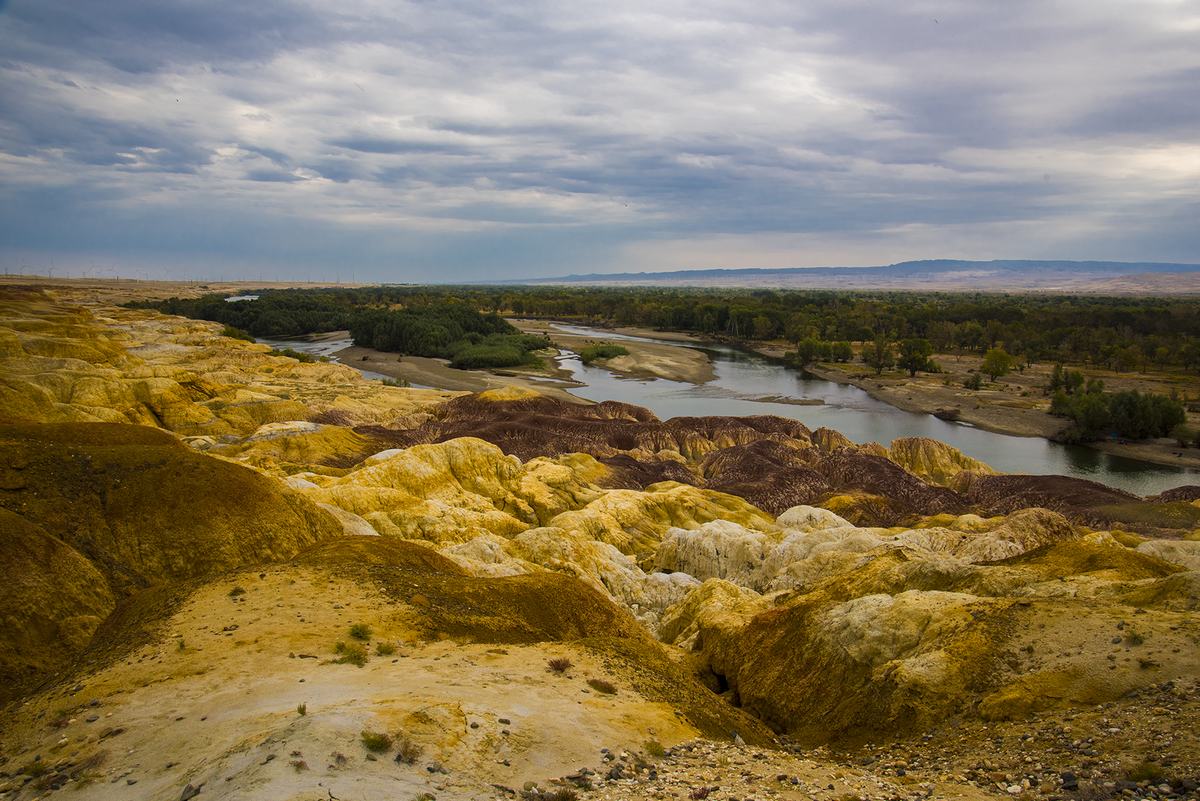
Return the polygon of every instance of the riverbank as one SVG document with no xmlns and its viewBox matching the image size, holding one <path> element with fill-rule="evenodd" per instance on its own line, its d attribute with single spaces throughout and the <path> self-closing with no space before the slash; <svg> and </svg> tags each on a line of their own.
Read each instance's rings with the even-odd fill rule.
<svg viewBox="0 0 1200 801">
<path fill-rule="evenodd" d="M 443 360 L 425 357 L 405 356 L 352 345 L 332 354 L 343 364 L 377 373 L 415 385 L 428 386 L 446 390 L 474 392 L 511 386 L 532 389 L 546 395 L 577 404 L 587 404 L 591 402 L 568 393 L 567 389 L 581 385 L 569 379 L 569 373 L 556 369 L 542 373 L 530 372 L 519 373 L 516 368 L 495 372 L 454 369 Z M 559 373 L 566 373 L 567 378 L 560 377 Z"/>
<path fill-rule="evenodd" d="M 981 390 L 968 390 L 963 384 L 968 377 L 978 373 L 982 360 L 978 355 L 938 354 L 933 357 L 943 372 L 921 373 L 912 378 L 902 371 L 887 371 L 878 377 L 859 362 L 811 365 L 806 369 L 813 377 L 860 389 L 876 400 L 910 413 L 935 415 L 993 433 L 1053 440 L 1063 431 L 1068 422 L 1048 414 L 1049 400 L 1044 389 L 1049 382 L 1053 364 L 1033 365 L 995 381 L 985 381 Z M 1200 448 L 1180 448 L 1175 442 L 1166 439 L 1146 442 L 1090 442 L 1083 446 L 1101 453 L 1172 467 L 1200 469 Z M 1200 396 L 1200 381 L 1183 373 L 1131 374 L 1084 368 L 1086 376 L 1103 380 L 1107 389 L 1114 391 L 1134 390 L 1167 394 L 1173 392 L 1186 399 Z M 681 350 L 703 347 L 708 341 L 693 334 L 634 327 L 608 328 L 613 334 L 679 342 Z M 771 359 L 781 359 L 791 347 L 787 342 L 743 342 L 720 339 L 714 341 L 743 348 Z M 1188 425 L 1200 429 L 1200 413 L 1188 412 Z M 618 340 L 625 347 L 649 344 Z M 550 321 L 536 321 L 549 328 Z"/>
<path fill-rule="evenodd" d="M 601 360 L 593 363 L 620 375 L 631 378 L 663 379 L 694 384 L 705 384 L 715 379 L 716 373 L 707 355 L 693 347 L 622 340 L 607 340 L 603 337 L 579 335 L 561 331 L 553 327 L 554 321 L 510 319 L 511 323 L 524 332 L 549 336 L 553 342 L 561 348 L 577 352 L 588 346 L 611 341 L 630 351 L 627 355 Z M 613 329 L 615 333 L 630 336 L 658 336 L 656 332 L 633 329 Z M 699 344 L 694 340 L 680 340 L 694 343 Z"/>
<path fill-rule="evenodd" d="M 857 387 L 876 399 L 906 411 L 944 416 L 948 413 L 956 420 L 994 433 L 1054 439 L 1066 428 L 1068 421 L 1048 414 L 1049 402 L 1042 389 L 1049 381 L 1050 366 L 1036 366 L 994 382 L 986 382 L 981 390 L 968 390 L 962 386 L 962 379 L 978 369 L 979 357 L 935 356 L 946 372 L 911 377 L 901 372 L 885 372 L 881 377 L 866 371 L 861 364 L 814 364 L 805 369 L 815 377 Z M 1182 448 L 1168 439 L 1143 442 L 1107 442 L 1083 443 L 1086 447 L 1109 454 L 1168 466 L 1200 468 L 1200 448 Z M 1163 392 L 1162 388 L 1147 388 L 1146 382 L 1122 381 L 1118 376 L 1112 389 L 1134 388 Z M 755 349 L 766 355 L 779 355 L 774 349 Z M 1192 413 L 1188 423 L 1194 426 L 1200 423 Z M 1124 387 L 1122 383 L 1138 383 L 1137 387 Z"/>
</svg>

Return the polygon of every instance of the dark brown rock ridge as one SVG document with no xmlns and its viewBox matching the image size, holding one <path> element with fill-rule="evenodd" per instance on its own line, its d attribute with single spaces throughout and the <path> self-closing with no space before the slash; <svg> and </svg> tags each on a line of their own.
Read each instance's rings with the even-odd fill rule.
<svg viewBox="0 0 1200 801">
<path fill-rule="evenodd" d="M 1157 534 L 1200 527 L 1200 509 L 1178 506 L 1200 496 L 1200 488 L 1184 487 L 1149 500 L 1087 480 L 1058 476 L 998 475 L 940 443 L 920 438 L 898 440 L 889 451 L 873 443 L 858 446 L 834 430 L 810 430 L 798 421 L 772 416 L 728 417 L 677 417 L 663 422 L 647 409 L 616 401 L 582 406 L 543 396 L 491 399 L 485 393 L 456 398 L 433 409 L 429 417 L 413 427 L 358 426 L 353 430 L 379 444 L 397 448 L 470 436 L 483 439 L 524 460 L 570 453 L 588 453 L 612 469 L 611 487 L 642 488 L 661 481 L 674 481 L 734 494 L 775 515 L 799 504 L 827 506 L 857 525 L 899 525 L 917 516 L 943 513 L 1000 515 L 1024 508 L 1045 507 L 1081 523 Z"/>
</svg>

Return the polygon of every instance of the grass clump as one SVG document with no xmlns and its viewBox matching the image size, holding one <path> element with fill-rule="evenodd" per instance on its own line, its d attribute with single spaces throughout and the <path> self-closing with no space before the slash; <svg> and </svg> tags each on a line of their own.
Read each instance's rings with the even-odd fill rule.
<svg viewBox="0 0 1200 801">
<path fill-rule="evenodd" d="M 645 742 L 643 747 L 647 754 L 655 758 L 661 759 L 666 756 L 666 751 L 662 744 L 654 738 Z"/>
<path fill-rule="evenodd" d="M 235 598 L 246 594 L 245 588 L 239 585 L 234 587 L 229 591 L 228 596 L 231 598 Z"/>
<path fill-rule="evenodd" d="M 412 765 L 420 758 L 423 748 L 406 735 L 401 734 L 396 736 L 395 741 L 397 749 L 395 760 L 398 763 Z"/>
<path fill-rule="evenodd" d="M 548 668 L 551 672 L 562 674 L 571 668 L 573 664 L 569 658 L 563 657 L 556 657 L 549 660 L 547 664 Z"/>
<path fill-rule="evenodd" d="M 362 743 L 367 750 L 374 753 L 383 753 L 389 751 L 393 744 L 393 739 L 390 734 L 379 732 L 375 732 L 368 730 L 363 730 L 360 735 Z"/>
<path fill-rule="evenodd" d="M 341 655 L 333 661 L 338 664 L 353 664 L 359 667 L 363 667 L 369 658 L 366 649 L 360 644 L 356 642 L 347 643 L 340 640 L 335 646 L 335 652 Z"/>
<path fill-rule="evenodd" d="M 620 356 L 628 355 L 629 351 L 625 347 L 609 343 L 604 343 L 585 347 L 579 351 L 580 360 L 585 364 L 589 364 L 597 360 L 613 358 Z"/>
<path fill-rule="evenodd" d="M 306 716 L 307 712 L 307 703 L 303 702 L 297 705 L 296 710 L 299 716 Z"/>
<path fill-rule="evenodd" d="M 1136 782 L 1150 782 L 1155 783 L 1160 782 L 1166 777 L 1162 767 L 1158 764 L 1152 761 L 1146 760 L 1136 765 L 1127 772 L 1128 780 Z"/>
<path fill-rule="evenodd" d="M 349 635 L 354 639 L 361 641 L 366 641 L 370 639 L 372 634 L 371 628 L 367 625 L 362 623 L 358 623 L 351 626 L 349 630 Z"/>
<path fill-rule="evenodd" d="M 607 680 L 596 678 L 589 678 L 586 683 L 593 689 L 605 695 L 613 695 L 617 693 L 617 687 Z"/>
<path fill-rule="evenodd" d="M 396 653 L 396 648 L 393 644 L 385 642 L 378 642 L 375 646 L 375 654 L 378 656 L 390 656 Z"/>
</svg>

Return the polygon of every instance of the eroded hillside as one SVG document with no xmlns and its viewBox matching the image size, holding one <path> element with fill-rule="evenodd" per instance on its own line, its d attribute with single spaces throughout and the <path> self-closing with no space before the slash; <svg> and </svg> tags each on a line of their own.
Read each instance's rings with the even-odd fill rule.
<svg viewBox="0 0 1200 801">
<path fill-rule="evenodd" d="M 340 364 L 304 364 L 220 334 L 220 327 L 28 288 L 0 296 L 0 535 L 3 715 L 0 792 L 8 797 L 153 798 L 504 798 L 559 786 L 599 797 L 1020 797 L 1187 796 L 1199 776 L 1200 486 L 1143 499 L 1078 479 L 1002 475 L 938 442 L 910 438 L 883 448 L 778 417 L 659 419 L 645 409 L 618 403 L 574 404 L 516 389 L 467 394 L 385 387 Z"/>
</svg>

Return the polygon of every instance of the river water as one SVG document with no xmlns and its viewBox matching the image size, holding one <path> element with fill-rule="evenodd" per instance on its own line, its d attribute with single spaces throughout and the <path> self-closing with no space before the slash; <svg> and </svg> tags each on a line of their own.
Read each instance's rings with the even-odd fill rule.
<svg viewBox="0 0 1200 801">
<path fill-rule="evenodd" d="M 386 375 L 359 367 L 351 363 L 342 362 L 336 355 L 339 351 L 353 346 L 353 340 L 347 335 L 346 337 L 291 340 L 279 340 L 259 338 L 255 342 L 268 345 L 275 349 L 280 350 L 290 349 L 298 352 L 309 353 L 319 357 L 324 357 L 330 361 L 355 368 L 366 378 L 376 380 L 388 379 Z"/>
<path fill-rule="evenodd" d="M 1105 454 L 1086 447 L 1062 445 L 1040 438 L 997 434 L 962 423 L 943 421 L 931 415 L 906 412 L 875 399 L 859 388 L 820 379 L 782 366 L 759 355 L 723 345 L 709 344 L 695 346 L 709 355 L 717 376 L 715 380 L 701 385 L 657 379 L 650 380 L 622 378 L 601 367 L 584 365 L 575 354 L 567 352 L 557 360 L 584 386 L 568 390 L 591 401 L 616 400 L 647 407 L 662 419 L 679 416 L 727 415 L 734 416 L 771 414 L 796 419 L 810 428 L 829 427 L 859 443 L 874 441 L 886 446 L 895 438 L 921 436 L 941 440 L 1003 472 L 1031 474 L 1059 474 L 1089 479 L 1145 496 L 1185 484 L 1200 483 L 1200 471 L 1176 468 Z M 586 327 L 557 324 L 557 330 L 612 341 L 633 340 L 694 347 L 688 343 L 629 336 Z M 815 406 L 757 400 L 766 396 L 823 402 Z"/>
</svg>

